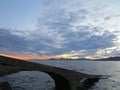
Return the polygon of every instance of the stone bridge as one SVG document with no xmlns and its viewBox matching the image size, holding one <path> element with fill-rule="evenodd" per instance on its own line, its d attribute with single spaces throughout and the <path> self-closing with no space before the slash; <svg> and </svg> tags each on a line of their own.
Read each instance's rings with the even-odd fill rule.
<svg viewBox="0 0 120 90">
<path fill-rule="evenodd" d="M 88 88 L 92 86 L 96 82 L 100 79 L 100 76 L 93 75 L 89 75 L 74 71 L 61 68 L 45 65 L 31 62 L 20 60 L 15 59 L 2 56 L 0 56 L 0 76 L 3 76 L 9 74 L 16 73 L 20 71 L 40 71 L 44 72 L 48 74 L 54 79 L 55 85 L 55 90 L 88 90 Z M 2 90 L 4 90 L 3 88 Z"/>
</svg>

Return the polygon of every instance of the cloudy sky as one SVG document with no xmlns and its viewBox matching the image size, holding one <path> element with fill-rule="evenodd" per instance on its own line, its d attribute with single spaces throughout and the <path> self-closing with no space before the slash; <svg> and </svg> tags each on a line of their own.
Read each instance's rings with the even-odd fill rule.
<svg viewBox="0 0 120 90">
<path fill-rule="evenodd" d="M 44 58 L 42 59 L 49 58 L 84 58 L 82 57 L 91 58 L 101 58 L 113 56 L 120 56 L 120 0 L 0 0 L 0 54 L 3 55 L 7 55 L 21 58 L 25 59 Z"/>
</svg>

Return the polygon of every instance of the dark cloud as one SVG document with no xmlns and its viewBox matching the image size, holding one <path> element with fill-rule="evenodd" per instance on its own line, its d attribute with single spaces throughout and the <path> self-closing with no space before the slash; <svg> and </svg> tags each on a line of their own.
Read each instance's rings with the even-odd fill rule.
<svg viewBox="0 0 120 90">
<path fill-rule="evenodd" d="M 15 35 L 12 35 L 9 30 L 1 29 L 0 30 L 0 49 L 4 49 L 4 48 L 9 50 L 18 51 L 18 52 L 21 51 L 25 51 L 27 46 L 28 46 L 29 42 L 27 41 L 23 38 L 19 37 Z"/>
<path fill-rule="evenodd" d="M 98 51 L 96 50 L 112 47 L 115 45 L 114 41 L 117 36 L 104 26 L 105 20 L 107 21 L 111 20 L 111 16 L 105 15 L 104 17 L 103 13 L 100 14 L 92 11 L 83 7 L 81 2 L 77 3 L 79 0 L 75 3 L 73 5 L 71 0 L 68 4 L 64 3 L 63 5 L 63 0 L 58 2 L 58 0 L 57 1 L 53 0 L 55 2 L 51 2 L 48 0 L 46 0 L 43 2 L 46 6 L 46 11 L 38 18 L 37 23 L 37 29 L 33 30 L 18 31 L 16 30 L 12 31 L 1 29 L 0 30 L 0 48 L 2 49 L 6 49 L 21 52 L 33 52 L 42 55 L 46 54 L 47 55 L 55 55 L 60 54 L 69 53 L 73 51 L 77 53 L 80 53 L 80 51 L 85 50 L 84 54 L 89 55 L 93 55 Z M 79 54 L 76 55 L 80 56 Z"/>
<path fill-rule="evenodd" d="M 88 15 L 89 11 L 85 9 L 81 9 L 77 11 L 69 11 L 69 12 L 62 9 L 63 10 L 59 12 L 59 11 L 54 14 L 52 15 L 54 16 L 48 16 L 41 18 L 39 18 L 38 23 L 38 27 L 39 27 L 38 31 L 42 32 L 42 31 L 46 32 L 45 38 L 48 38 L 54 41 L 55 42 L 59 41 L 59 39 L 56 39 L 59 34 L 62 37 L 59 37 L 64 39 L 59 43 L 58 44 L 63 48 L 58 48 L 54 47 L 55 49 L 52 53 L 56 54 L 57 51 L 57 54 L 60 54 L 69 52 L 73 50 L 85 50 L 100 49 L 110 47 L 114 45 L 113 40 L 116 36 L 110 32 L 107 31 L 109 30 L 104 30 L 102 27 L 90 25 L 91 24 L 86 25 L 86 24 L 81 25 L 81 24 L 79 26 L 79 23 L 83 23 L 86 21 L 86 17 L 88 17 Z M 47 36 L 50 32 L 53 36 L 51 36 L 52 38 L 47 37 L 46 34 Z M 55 43 L 44 40 L 44 42 L 47 42 L 54 45 Z M 56 32 L 56 34 L 55 35 L 52 33 Z M 56 36 L 56 37 L 52 37 L 55 36 Z M 45 27 L 45 31 L 44 29 Z"/>
</svg>

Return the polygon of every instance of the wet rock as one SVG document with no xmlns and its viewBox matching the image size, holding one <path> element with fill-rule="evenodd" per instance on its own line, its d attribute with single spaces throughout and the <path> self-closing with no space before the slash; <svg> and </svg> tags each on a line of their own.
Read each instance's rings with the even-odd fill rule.
<svg viewBox="0 0 120 90">
<path fill-rule="evenodd" d="M 1 83 L 0 84 L 0 90 L 12 90 L 11 86 L 10 86 L 9 82 L 3 82 Z"/>
<path fill-rule="evenodd" d="M 80 87 L 79 86 L 77 90 L 87 90 L 93 86 L 94 86 L 95 83 L 98 82 L 100 78 L 99 77 L 95 77 L 95 78 L 84 78 L 83 80 L 80 81 Z M 80 89 L 80 88 L 82 88 Z"/>
</svg>

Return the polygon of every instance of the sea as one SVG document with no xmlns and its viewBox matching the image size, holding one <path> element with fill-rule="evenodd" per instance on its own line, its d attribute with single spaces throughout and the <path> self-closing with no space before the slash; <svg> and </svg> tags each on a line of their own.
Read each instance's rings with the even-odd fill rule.
<svg viewBox="0 0 120 90">
<path fill-rule="evenodd" d="M 33 60 L 29 62 L 34 62 L 44 64 L 53 66 L 60 67 L 67 69 L 72 70 L 79 72 L 85 73 L 86 74 L 97 75 L 101 75 L 102 77 L 94 86 L 89 89 L 92 90 L 120 90 L 120 62 L 118 61 L 93 61 L 75 60 L 43 60 L 45 61 L 37 60 Z M 55 84 L 53 79 L 47 74 L 42 72 L 36 71 L 21 71 L 21 72 L 13 74 L 0 77 L 0 82 L 7 81 L 9 81 L 12 87 L 12 90 L 54 90 Z"/>
</svg>

